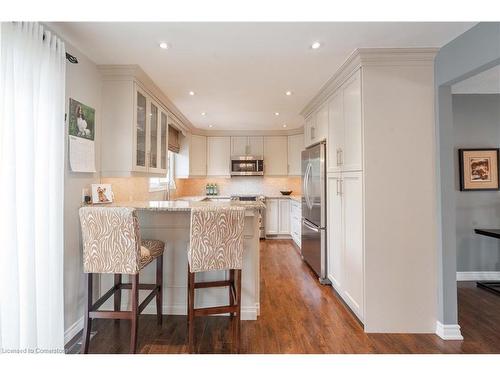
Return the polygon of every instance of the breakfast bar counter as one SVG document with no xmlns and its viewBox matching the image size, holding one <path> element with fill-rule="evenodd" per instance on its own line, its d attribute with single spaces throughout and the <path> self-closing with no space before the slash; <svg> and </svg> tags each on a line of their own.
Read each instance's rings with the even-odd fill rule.
<svg viewBox="0 0 500 375">
<path fill-rule="evenodd" d="M 259 314 L 259 298 L 260 294 L 259 267 L 259 211 L 266 207 L 262 202 L 212 201 L 192 199 L 193 200 L 159 201 L 139 201 L 112 203 L 105 207 L 129 207 L 137 209 L 142 239 L 156 239 L 164 241 L 166 245 L 163 263 L 163 314 L 170 315 L 187 315 L 187 272 L 188 268 L 187 251 L 190 239 L 190 212 L 192 207 L 209 206 L 245 206 L 244 247 L 242 277 L 242 320 L 255 320 Z M 196 297 L 197 307 L 207 307 L 227 304 L 228 296 L 227 288 L 222 287 L 199 290 Z M 227 271 L 213 271 L 197 275 L 197 281 L 212 281 L 227 278 Z M 140 283 L 153 283 L 155 279 L 155 269 L 154 265 L 148 265 L 141 273 Z M 109 274 L 100 275 L 100 291 L 107 291 L 113 284 L 113 275 Z M 128 293 L 123 293 L 122 309 L 130 309 L 128 298 Z M 144 313 L 156 314 L 155 305 L 151 304 L 144 309 Z M 112 310 L 112 302 L 110 301 L 102 307 Z M 144 298 L 146 291 L 141 291 L 140 300 Z"/>
</svg>

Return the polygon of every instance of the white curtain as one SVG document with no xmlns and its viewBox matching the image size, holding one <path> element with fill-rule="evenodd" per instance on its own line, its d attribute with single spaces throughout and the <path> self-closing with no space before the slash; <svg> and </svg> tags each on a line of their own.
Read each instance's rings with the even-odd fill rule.
<svg viewBox="0 0 500 375">
<path fill-rule="evenodd" d="M 64 125 L 65 79 L 65 44 L 57 37 L 37 23 L 2 23 L 0 33 L 1 37 L 0 74 L 0 312 L 0 352 L 4 351 L 60 351 L 64 348 L 63 259 Z"/>
</svg>

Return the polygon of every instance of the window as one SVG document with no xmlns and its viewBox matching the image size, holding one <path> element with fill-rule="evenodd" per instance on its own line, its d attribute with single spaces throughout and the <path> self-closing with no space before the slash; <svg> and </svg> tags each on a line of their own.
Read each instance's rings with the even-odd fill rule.
<svg viewBox="0 0 500 375">
<path fill-rule="evenodd" d="M 175 153 L 168 150 L 168 169 L 166 177 L 155 177 L 149 179 L 149 192 L 156 191 L 167 190 L 167 186 L 171 190 L 176 190 L 175 179 Z"/>
</svg>

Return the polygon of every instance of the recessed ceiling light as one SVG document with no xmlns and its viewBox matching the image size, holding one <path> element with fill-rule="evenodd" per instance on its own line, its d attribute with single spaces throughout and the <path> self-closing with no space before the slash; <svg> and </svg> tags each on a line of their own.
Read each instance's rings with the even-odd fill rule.
<svg viewBox="0 0 500 375">
<path fill-rule="evenodd" d="M 279 116 L 279 112 L 275 112 L 275 114 L 274 112 L 275 116 Z"/>
<path fill-rule="evenodd" d="M 206 115 L 206 112 L 201 112 L 201 115 L 204 116 Z"/>
<path fill-rule="evenodd" d="M 321 44 L 321 43 L 317 41 L 315 42 L 311 45 L 312 50 L 313 49 L 317 49 L 320 48 Z"/>
<path fill-rule="evenodd" d="M 209 128 L 213 128 L 213 125 L 208 125 Z"/>
<path fill-rule="evenodd" d="M 168 44 L 166 42 L 162 42 L 159 44 L 160 48 L 164 49 L 168 49 Z"/>
<path fill-rule="evenodd" d="M 288 126 L 285 124 L 283 124 L 282 127 L 285 128 Z"/>
<path fill-rule="evenodd" d="M 189 95 L 192 96 L 196 95 L 195 94 L 195 92 L 193 91 L 189 91 Z"/>
<path fill-rule="evenodd" d="M 287 96 L 291 96 L 292 94 L 292 92 L 290 91 L 286 91 L 285 94 Z"/>
</svg>

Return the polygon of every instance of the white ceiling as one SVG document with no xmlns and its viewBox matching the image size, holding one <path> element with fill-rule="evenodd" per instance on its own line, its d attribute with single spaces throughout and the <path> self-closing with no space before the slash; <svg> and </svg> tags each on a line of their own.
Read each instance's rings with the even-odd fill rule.
<svg viewBox="0 0 500 375">
<path fill-rule="evenodd" d="M 494 67 L 482 72 L 475 75 L 467 79 L 452 85 L 451 89 L 453 94 L 496 94 L 500 93 L 500 64 Z"/>
<path fill-rule="evenodd" d="M 290 129 L 302 126 L 303 120 L 299 113 L 356 47 L 441 47 L 474 25 L 474 23 L 237 23 L 83 23 L 54 23 L 50 25 L 97 64 L 138 64 L 154 81 L 196 127 L 206 129 L 212 124 L 214 130 L 270 130 L 283 129 L 283 123 Z M 160 41 L 167 41 L 171 47 L 167 50 L 161 50 L 158 45 Z M 310 48 L 312 41 L 321 41 L 322 47 L 316 50 Z M 284 93 L 290 89 L 294 94 L 288 97 Z M 191 90 L 196 92 L 195 96 L 188 95 Z"/>
</svg>

